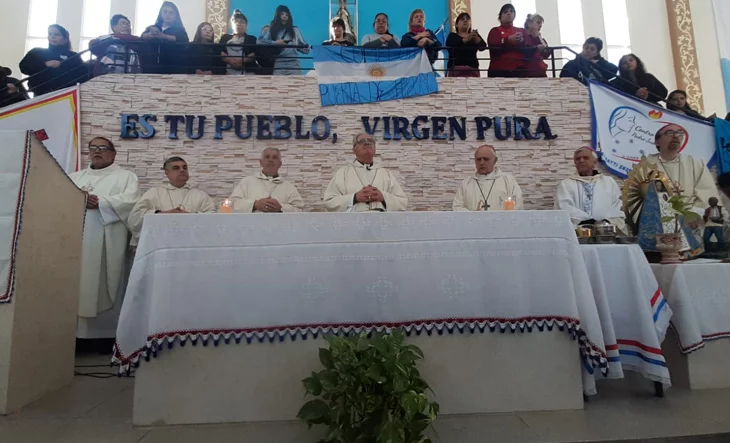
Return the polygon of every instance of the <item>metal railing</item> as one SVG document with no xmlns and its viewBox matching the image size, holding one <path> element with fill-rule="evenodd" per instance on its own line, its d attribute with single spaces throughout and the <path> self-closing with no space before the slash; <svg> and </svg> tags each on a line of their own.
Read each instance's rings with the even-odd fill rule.
<svg viewBox="0 0 730 443">
<path fill-rule="evenodd" d="M 71 86 L 101 75 L 112 75 L 112 73 L 193 74 L 198 70 L 220 75 L 239 72 L 249 75 L 277 75 L 277 71 L 298 69 L 305 74 L 314 68 L 301 66 L 301 61 L 312 60 L 311 55 L 300 53 L 310 50 L 312 46 L 258 44 L 254 45 L 236 44 L 164 43 L 153 44 L 143 41 L 121 41 L 113 40 L 112 44 L 124 49 L 109 52 L 93 47 L 62 62 L 60 68 L 47 68 L 22 80 L 22 84 L 28 84 L 28 92 L 43 91 L 55 81 L 55 89 Z M 516 77 L 534 76 L 536 69 L 526 65 L 543 60 L 547 66 L 544 70 L 546 77 L 559 77 L 562 62 L 571 60 L 579 55 L 567 46 L 544 47 L 551 55 L 544 59 L 536 57 L 537 48 L 522 48 L 519 52 L 524 53 L 524 58 L 516 61 L 522 62 L 525 67 L 510 71 Z M 441 47 L 435 61 L 442 61 L 445 67 L 433 70 L 448 77 L 448 57 L 442 57 L 442 53 L 461 48 Z M 79 65 L 68 72 L 62 71 L 66 78 L 62 82 L 52 75 L 56 69 Z M 490 61 L 488 46 L 485 50 L 477 52 L 477 62 Z M 0 109 L 14 98 L 3 98 L 8 87 L 0 88 Z M 389 51 L 389 48 L 362 48 L 366 51 Z M 35 80 L 44 78 L 51 74 L 50 79 L 39 83 Z M 89 61 L 79 63 L 87 53 L 90 57 Z M 567 51 L 573 58 L 567 59 L 561 51 Z M 229 52 L 240 52 L 240 55 L 222 55 Z M 489 69 L 475 68 L 481 74 Z M 107 56 L 95 57 L 94 52 Z M 281 52 L 295 50 L 295 54 Z M 230 59 L 241 59 L 239 64 Z M 294 59 L 299 63 L 286 63 Z M 247 56 L 253 52 L 253 59 Z M 110 59 L 114 63 L 105 63 Z"/>
</svg>

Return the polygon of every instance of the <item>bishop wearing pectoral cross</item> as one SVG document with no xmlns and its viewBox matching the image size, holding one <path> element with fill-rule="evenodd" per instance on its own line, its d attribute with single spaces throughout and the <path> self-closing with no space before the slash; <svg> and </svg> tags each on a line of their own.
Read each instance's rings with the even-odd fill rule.
<svg viewBox="0 0 730 443">
<path fill-rule="evenodd" d="M 494 146 L 484 145 L 475 150 L 474 157 L 476 169 L 476 174 L 465 179 L 457 190 L 452 206 L 454 211 L 482 211 L 501 210 L 505 208 L 504 199 L 514 197 L 514 209 L 522 209 L 523 205 L 521 189 L 512 174 L 500 170 L 496 165 L 498 158 Z"/>
</svg>

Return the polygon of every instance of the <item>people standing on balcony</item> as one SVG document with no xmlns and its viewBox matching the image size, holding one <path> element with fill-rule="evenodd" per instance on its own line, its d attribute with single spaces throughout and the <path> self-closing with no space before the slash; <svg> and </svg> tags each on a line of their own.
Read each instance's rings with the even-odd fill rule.
<svg viewBox="0 0 730 443">
<path fill-rule="evenodd" d="M 713 122 L 716 115 L 714 114 L 709 117 L 704 117 L 696 111 L 688 104 L 686 91 L 680 90 L 675 90 L 670 93 L 666 101 L 667 109 L 698 119 Z"/>
<path fill-rule="evenodd" d="M 90 52 L 98 58 L 94 67 L 94 76 L 106 74 L 137 73 L 141 72 L 141 67 L 138 53 L 142 46 L 142 41 L 139 37 L 132 35 L 131 29 L 131 22 L 125 15 L 117 14 L 111 18 L 110 23 L 112 34 L 99 37 L 90 41 L 89 46 Z"/>
<path fill-rule="evenodd" d="M 6 67 L 0 66 L 0 108 L 23 101 L 28 99 L 27 92 L 22 82 L 15 78 L 9 76 L 12 75 L 12 70 Z"/>
<path fill-rule="evenodd" d="M 455 32 L 450 33 L 446 41 L 446 45 L 449 49 L 448 70 L 448 77 L 480 77 L 479 62 L 477 55 L 477 51 L 483 51 L 487 49 L 487 44 L 477 30 L 471 28 L 471 18 L 469 14 L 464 12 L 458 15 L 455 22 Z"/>
<path fill-rule="evenodd" d="M 654 76 L 646 72 L 643 62 L 634 54 L 628 54 L 621 58 L 619 64 L 619 75 L 610 82 L 611 86 L 630 95 L 635 96 L 646 101 L 657 104 L 666 98 L 668 91 L 666 87 Z"/>
<path fill-rule="evenodd" d="M 88 78 L 88 74 L 78 54 L 72 50 L 68 31 L 62 25 L 54 24 L 48 27 L 48 48 L 35 48 L 30 50 L 20 62 L 20 69 L 23 74 L 30 76 L 28 83 L 30 90 L 37 96 L 68 87 L 84 81 Z"/>
<path fill-rule="evenodd" d="M 146 53 L 142 58 L 145 72 L 154 73 L 165 73 L 169 74 L 186 73 L 187 69 L 186 54 L 186 47 L 183 43 L 189 43 L 189 38 L 180 16 L 177 6 L 169 1 L 164 1 L 161 7 L 155 24 L 147 28 L 140 37 L 148 42 Z"/>
<path fill-rule="evenodd" d="M 345 22 L 341 19 L 335 19 L 332 23 L 332 39 L 322 43 L 323 46 L 354 46 L 350 39 L 347 38 L 345 34 Z"/>
<path fill-rule="evenodd" d="M 490 51 L 490 63 L 488 73 L 488 77 L 521 77 L 526 73 L 527 65 L 525 61 L 525 56 L 522 50 L 524 37 L 522 28 L 515 27 L 513 23 L 515 18 L 516 12 L 514 6 L 510 3 L 506 3 L 500 10 L 498 17 L 500 22 L 500 26 L 492 28 L 488 34 L 487 41 Z"/>
<path fill-rule="evenodd" d="M 565 64 L 560 74 L 560 78 L 573 78 L 587 85 L 589 79 L 595 81 L 607 84 L 611 79 L 615 77 L 618 70 L 617 66 L 611 63 L 602 57 L 600 53 L 603 47 L 603 42 L 600 38 L 590 37 L 584 43 L 582 52 L 574 59 Z"/>
<path fill-rule="evenodd" d="M 546 48 L 549 46 L 547 42 L 541 35 L 541 31 L 544 21 L 543 17 L 538 14 L 528 14 L 525 21 L 523 37 L 524 54 L 527 59 L 527 73 L 522 77 L 535 77 L 533 78 L 547 77 L 547 70 L 548 66 L 544 61 L 552 56 L 552 50 Z"/>
<path fill-rule="evenodd" d="M 260 43 L 276 46 L 281 51 L 275 54 L 269 54 L 274 57 L 273 75 L 301 75 L 301 66 L 299 61 L 297 52 L 304 54 L 308 54 L 310 50 L 299 28 L 294 25 L 294 20 L 290 10 L 287 6 L 281 5 L 277 7 L 273 20 L 268 27 L 264 27 L 261 38 L 259 39 Z M 299 48 L 287 48 L 287 46 L 299 46 Z"/>
<path fill-rule="evenodd" d="M 377 48 L 395 48 L 400 47 L 400 38 L 390 33 L 389 28 L 389 19 L 386 13 L 378 13 L 375 17 L 373 26 L 375 33 L 366 35 L 361 42 L 362 47 Z"/>
<path fill-rule="evenodd" d="M 211 24 L 207 22 L 202 22 L 198 27 L 192 43 L 188 48 L 189 73 L 199 75 L 221 75 L 226 73 L 226 65 L 222 58 L 221 46 L 215 43 L 215 33 Z"/>
<path fill-rule="evenodd" d="M 232 15 L 231 20 L 232 28 L 234 31 L 234 35 L 226 34 L 221 37 L 219 43 L 225 46 L 220 54 L 223 56 L 223 62 L 227 65 L 226 72 L 229 75 L 248 75 L 257 73 L 259 68 L 257 61 L 257 53 L 256 49 L 257 39 L 255 36 L 247 34 L 248 19 L 240 10 L 235 10 Z"/>
<path fill-rule="evenodd" d="M 401 39 L 401 47 L 419 47 L 425 49 L 429 58 L 431 65 L 437 60 L 439 52 L 442 46 L 434 32 L 425 28 L 426 18 L 424 11 L 421 9 L 415 9 L 411 14 L 409 20 L 409 32 L 403 35 Z"/>
</svg>

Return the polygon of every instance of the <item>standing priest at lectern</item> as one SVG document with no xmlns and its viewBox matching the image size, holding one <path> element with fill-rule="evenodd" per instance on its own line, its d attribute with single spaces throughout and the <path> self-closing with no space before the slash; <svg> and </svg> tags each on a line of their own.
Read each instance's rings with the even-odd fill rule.
<svg viewBox="0 0 730 443">
<path fill-rule="evenodd" d="M 374 138 L 365 132 L 355 136 L 353 142 L 353 152 L 357 158 L 354 162 L 338 170 L 330 182 L 325 192 L 324 197 L 325 208 L 331 212 L 369 212 L 406 211 L 407 198 L 404 192 L 393 173 L 386 169 L 374 164 L 376 145 Z"/>
<path fill-rule="evenodd" d="M 511 198 L 512 209 L 522 210 L 523 206 L 522 194 L 521 189 L 512 174 L 500 170 L 496 165 L 498 158 L 494 147 L 487 145 L 482 145 L 475 151 L 474 158 L 476 169 L 476 174 L 465 179 L 457 190 L 452 206 L 453 211 L 471 211 L 500 210 L 505 209 L 505 199 Z"/>
<path fill-rule="evenodd" d="M 112 141 L 102 137 L 96 137 L 89 142 L 89 158 L 90 164 L 88 168 L 70 175 L 71 180 L 87 195 L 87 209 L 83 235 L 82 250 L 79 315 L 76 337 L 88 339 L 114 338 L 123 296 L 121 288 L 125 273 L 129 239 L 127 223 L 129 214 L 139 197 L 138 180 L 135 174 L 122 168 L 114 163 L 116 152 Z"/>
</svg>

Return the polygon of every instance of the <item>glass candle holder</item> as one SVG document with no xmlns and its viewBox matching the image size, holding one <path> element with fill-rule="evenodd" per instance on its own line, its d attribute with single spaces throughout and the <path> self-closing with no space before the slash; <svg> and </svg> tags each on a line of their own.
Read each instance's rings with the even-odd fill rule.
<svg viewBox="0 0 730 443">
<path fill-rule="evenodd" d="M 232 213 L 232 207 L 231 202 L 229 199 L 225 199 L 221 206 L 220 212 L 223 213 Z"/>
<path fill-rule="evenodd" d="M 516 196 L 512 195 L 508 195 L 506 196 L 501 198 L 502 208 L 505 210 L 515 210 L 516 206 Z"/>
</svg>

